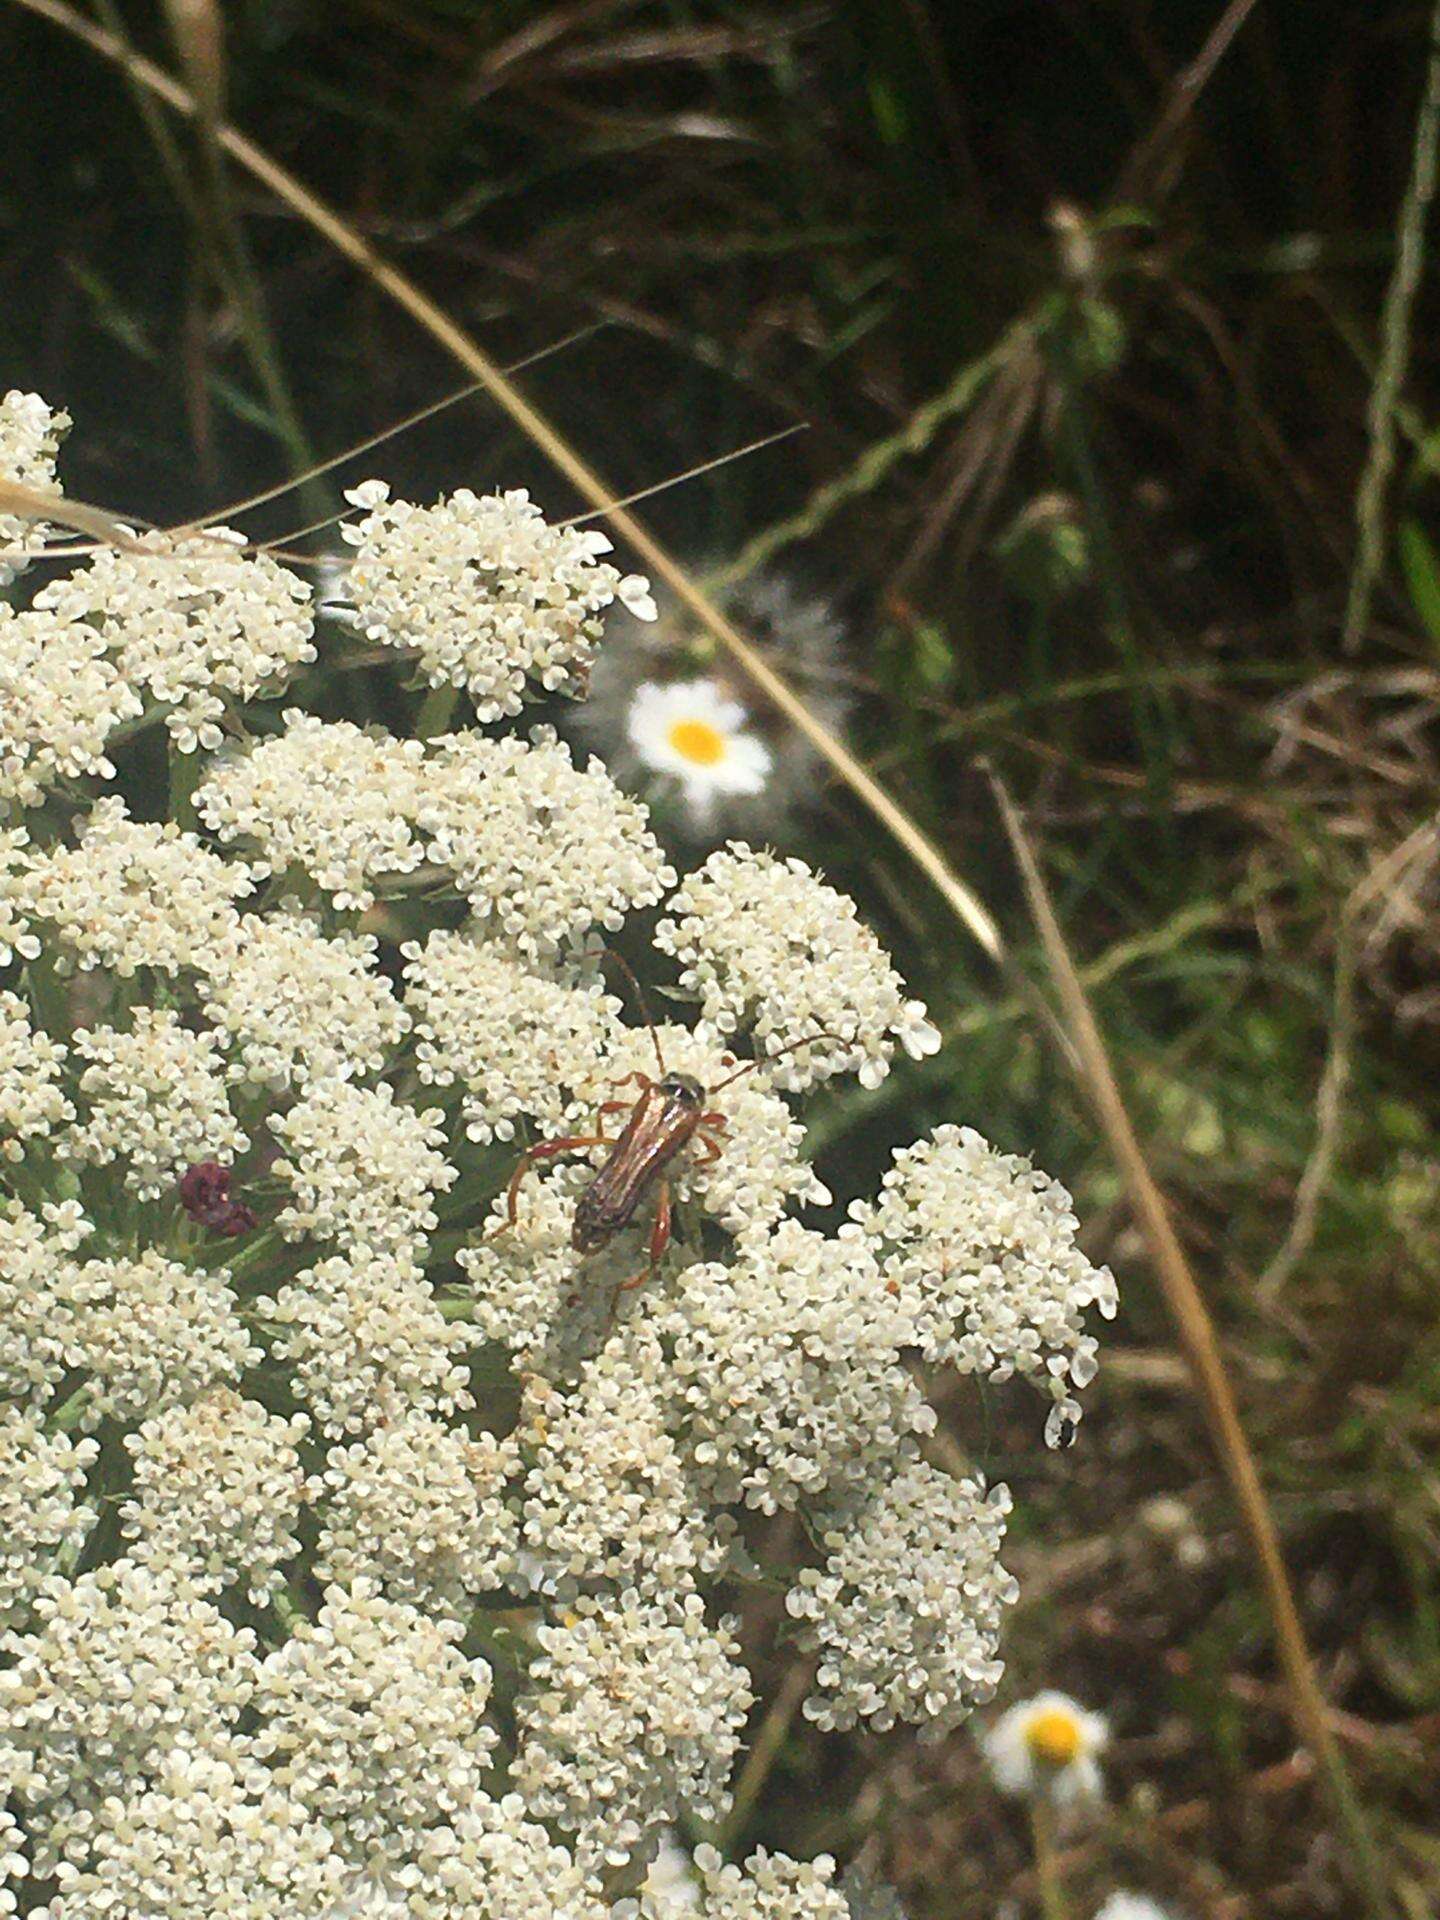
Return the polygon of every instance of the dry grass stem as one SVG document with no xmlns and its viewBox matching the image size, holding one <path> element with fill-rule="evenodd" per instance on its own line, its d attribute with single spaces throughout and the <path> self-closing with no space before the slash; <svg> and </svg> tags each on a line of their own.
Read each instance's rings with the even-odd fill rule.
<svg viewBox="0 0 1440 1920">
<path fill-rule="evenodd" d="M 1355 1880 L 1373 1917 L 1391 1912 L 1376 1851 L 1337 1744 L 1315 1672 L 1272 1517 L 1230 1385 L 1211 1318 L 1172 1223 L 1167 1205 L 1151 1173 L 1117 1084 L 1101 1032 L 1069 952 L 1038 863 L 1005 785 L 992 773 L 992 781 L 1064 1018 L 1082 1065 L 1080 1079 L 1119 1167 L 1133 1211 L 1170 1310 L 1258 1569 L 1286 1679 L 1291 1714 L 1298 1737 L 1316 1757 L 1337 1821 L 1350 1846 Z"/>
</svg>

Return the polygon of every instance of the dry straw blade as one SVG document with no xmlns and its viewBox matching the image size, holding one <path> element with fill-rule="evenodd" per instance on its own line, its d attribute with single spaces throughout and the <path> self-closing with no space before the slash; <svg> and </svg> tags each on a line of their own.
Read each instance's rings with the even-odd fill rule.
<svg viewBox="0 0 1440 1920">
<path fill-rule="evenodd" d="M 1297 1735 L 1318 1761 L 1332 1805 L 1354 1854 L 1354 1875 L 1376 1920 L 1391 1911 L 1378 1858 L 1339 1750 L 1309 1652 L 1275 1526 L 1229 1382 L 1214 1325 L 1125 1106 L 1099 1026 L 1062 933 L 1040 866 L 1009 793 L 992 771 L 992 783 L 1046 958 L 1063 1019 L 1079 1060 L 1079 1076 L 1122 1175 L 1134 1214 L 1175 1324 L 1254 1557 L 1271 1616 Z"/>
</svg>

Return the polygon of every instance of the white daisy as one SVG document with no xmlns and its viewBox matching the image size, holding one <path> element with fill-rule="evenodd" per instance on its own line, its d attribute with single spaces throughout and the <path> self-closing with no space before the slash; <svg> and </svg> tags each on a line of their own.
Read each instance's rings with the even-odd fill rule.
<svg viewBox="0 0 1440 1920">
<path fill-rule="evenodd" d="M 1118 1891 L 1111 1894 L 1095 1915 L 1095 1920 L 1173 1920 L 1167 1910 L 1147 1896 L 1123 1891 Z"/>
<path fill-rule="evenodd" d="M 748 715 L 740 704 L 724 696 L 714 679 L 704 678 L 664 685 L 646 681 L 637 688 L 627 715 L 627 735 L 641 762 L 654 771 L 679 779 L 684 799 L 698 819 L 708 819 L 718 795 L 752 795 L 762 791 L 772 766 L 771 752 L 755 735 L 744 730 Z"/>
<path fill-rule="evenodd" d="M 1001 1791 L 1021 1797 L 1043 1797 L 1061 1807 L 1101 1799 L 1104 1789 L 1097 1757 L 1108 1743 L 1108 1725 L 1103 1716 L 1085 1710 L 1069 1696 L 1050 1689 L 1010 1708 L 981 1737 L 982 1750 Z"/>
</svg>

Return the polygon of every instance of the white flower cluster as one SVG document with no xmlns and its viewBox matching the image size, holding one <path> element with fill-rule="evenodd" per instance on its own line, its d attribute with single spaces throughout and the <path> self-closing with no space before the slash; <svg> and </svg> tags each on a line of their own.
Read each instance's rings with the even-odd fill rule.
<svg viewBox="0 0 1440 1920">
<path fill-rule="evenodd" d="M 1097 1341 L 1084 1331 L 1084 1313 L 1093 1307 L 1109 1320 L 1117 1309 L 1116 1285 L 1108 1269 L 1094 1267 L 1075 1243 L 1078 1225 L 1068 1192 L 1022 1157 L 999 1152 L 972 1129 L 944 1125 L 930 1138 L 897 1152 L 878 1201 L 854 1203 L 852 1217 L 882 1251 L 884 1273 L 907 1307 L 924 1357 L 1000 1381 L 1016 1372 L 1036 1378 L 1052 1398 L 1046 1437 L 1053 1444 L 1072 1430 L 1082 1411 L 1074 1393 L 1088 1385 L 1097 1371 Z"/>
<path fill-rule="evenodd" d="M 408 1255 L 360 1248 L 303 1271 L 273 1298 L 258 1298 L 254 1307 L 273 1323 L 272 1352 L 293 1367 L 292 1388 L 327 1436 L 336 1437 L 368 1427 L 378 1410 L 402 1405 L 422 1411 L 453 1413 L 474 1404 L 459 1357 L 470 1342 L 464 1325 L 447 1323 L 417 1262 Z"/>
<path fill-rule="evenodd" d="M 46 924 L 58 945 L 51 950 L 58 964 L 107 969 L 126 979 L 145 968 L 171 975 L 215 967 L 227 943 L 233 941 L 239 922 L 234 902 L 251 891 L 254 879 L 244 864 L 224 860 L 173 823 L 132 822 L 120 797 L 100 798 L 83 821 L 75 847 L 59 845 L 36 852 L 17 880 L 18 898 L 32 921 Z"/>
<path fill-rule="evenodd" d="M 128 549 L 105 548 L 84 568 L 41 591 L 35 605 L 70 621 L 91 623 L 113 655 L 124 682 L 167 709 L 167 728 L 181 753 L 219 748 L 227 699 L 249 701 L 315 658 L 310 586 L 265 554 L 246 555 L 243 535 L 218 526 L 174 537 L 153 531 L 139 536 Z"/>
<path fill-rule="evenodd" d="M 668 1823 L 680 1810 L 702 1819 L 720 1819 L 730 1803 L 726 1783 L 753 1698 L 730 1623 L 708 1624 L 700 1595 L 650 1600 L 628 1587 L 606 1598 L 580 1597 L 564 1620 L 536 1630 L 542 1652 L 532 1668 L 533 1689 L 522 1702 L 515 1774 L 533 1811 L 575 1835 L 579 1857 L 623 1865 L 651 1827 Z"/>
<path fill-rule="evenodd" d="M 421 672 L 432 686 L 453 685 L 465 688 L 482 723 L 520 712 L 528 679 L 546 691 L 583 692 L 601 628 L 600 614 L 617 599 L 638 617 L 656 617 L 647 582 L 641 576 L 624 576 L 598 558 L 613 546 L 604 532 L 550 526 L 522 488 L 484 497 L 462 488 L 429 509 L 390 499 L 386 484 L 370 480 L 346 493 L 366 518 L 342 525 L 341 535 L 355 550 L 342 591 L 367 639 L 416 654 Z"/>
<path fill-rule="evenodd" d="M 72 1264 L 59 1278 L 57 1301 L 66 1318 L 65 1361 L 88 1374 L 82 1424 L 92 1428 L 104 1417 L 137 1418 L 214 1384 L 237 1379 L 244 1368 L 262 1355 L 249 1336 L 224 1273 L 188 1266 L 149 1247 L 139 1255 Z"/>
<path fill-rule="evenodd" d="M 0 1345 L 0 1395 L 40 1405 L 50 1399 L 66 1372 L 69 1311 L 65 1295 L 74 1267 L 70 1257 L 91 1234 L 92 1226 L 75 1201 L 45 1203 L 38 1216 L 15 1199 L 0 1201 L 0 1326 L 5 1330 Z"/>
<path fill-rule="evenodd" d="M 274 1777 L 331 1827 L 345 1851 L 362 1862 L 371 1851 L 463 1809 L 476 1794 L 497 1737 L 485 1717 L 492 1675 L 483 1659 L 466 1659 L 458 1648 L 462 1627 L 385 1596 L 373 1580 L 358 1577 L 349 1588 L 329 1586 L 315 1622 L 299 1621 L 289 1639 L 263 1661 L 257 1676 L 254 1701 L 262 1719 L 252 1747 L 257 1757 L 273 1762 Z"/>
<path fill-rule="evenodd" d="M 1037 1380 L 1065 1425 L 1096 1365 L 1088 1311 L 1113 1312 L 1113 1282 L 1079 1252 L 1069 1197 L 1023 1162 L 952 1126 L 900 1152 L 879 1193 L 824 1230 L 801 1210 L 830 1204 L 797 1097 L 839 1073 L 874 1087 L 901 1048 L 920 1058 L 939 1037 L 850 901 L 804 866 L 733 843 L 678 887 L 644 807 L 541 728 L 524 738 L 466 730 L 423 741 L 307 712 L 298 671 L 313 657 L 308 589 L 232 535 L 197 529 L 143 536 L 0 617 L 0 1151 L 0 1800 L 0 1870 L 38 1892 L 42 1920 L 518 1920 L 670 1920 L 671 1896 L 641 1880 L 665 1830 L 724 1818 L 756 1703 L 735 1617 L 758 1587 L 787 1595 L 784 1632 L 815 1660 L 812 1723 L 945 1733 L 996 1688 L 1000 1619 L 1015 1590 L 999 1559 L 1009 1495 L 933 1465 L 929 1369 Z M 411 507 L 368 486 L 346 587 L 360 627 L 496 720 L 531 692 L 581 688 L 610 601 L 646 608 L 644 584 L 602 563 L 599 536 L 547 526 L 522 494 Z M 683 1897 L 702 1920 L 854 1920 L 831 1864 L 756 1853 L 741 1867 L 702 1847 Z M 49 486 L 62 417 L 15 395 L 0 406 L 0 473 Z M 648 979 L 639 914 L 656 907 L 672 1006 L 657 1026 L 606 971 L 613 936 Z M 153 766 L 129 741 L 149 728 L 166 745 L 178 819 L 149 818 Z M 285 694 L 281 721 L 250 703 Z"/>
<path fill-rule="evenodd" d="M 94 1509 L 75 1498 L 100 1449 L 97 1441 L 89 1438 L 75 1442 L 65 1432 L 49 1432 L 35 1414 L 23 1406 L 0 1403 L 0 1626 L 22 1623 L 61 1553 L 76 1554 L 97 1517 Z"/>
<path fill-rule="evenodd" d="M 686 1412 L 686 1449 L 695 1473 L 717 1503 L 740 1501 L 768 1512 L 798 1506 L 832 1488 L 861 1488 L 885 1470 L 907 1435 L 932 1431 L 936 1417 L 899 1358 L 909 1329 L 865 1242 L 857 1237 L 835 1240 L 785 1220 L 769 1235 L 748 1235 L 735 1262 L 692 1266 L 685 1275 L 684 1310 L 674 1332 L 673 1383 Z"/>
<path fill-rule="evenodd" d="M 792 1050 L 771 1068 L 775 1084 L 799 1091 L 836 1072 L 855 1072 L 863 1086 L 875 1088 L 887 1074 L 897 1040 L 914 1059 L 936 1052 L 941 1041 L 921 1002 L 905 999 L 903 985 L 873 933 L 860 921 L 854 902 L 819 880 L 801 860 L 757 853 L 739 841 L 713 855 L 676 891 L 656 932 L 656 946 L 681 962 L 681 985 L 698 1000 L 701 1017 L 723 1036 L 748 1028 L 765 1055 Z"/>
<path fill-rule="evenodd" d="M 173 1010 L 136 1007 L 127 1031 L 108 1026 L 78 1030 L 74 1036 L 75 1055 L 88 1063 L 79 1077 L 78 1092 L 86 1120 L 67 1131 L 58 1144 L 59 1154 L 95 1165 L 124 1161 L 126 1181 L 141 1199 L 156 1199 L 188 1165 L 204 1160 L 228 1162 L 249 1144 L 229 1108 L 219 1039 L 211 1031 L 187 1029 Z"/>
<path fill-rule="evenodd" d="M 423 785 L 421 744 L 366 731 L 347 722 L 325 722 L 298 709 L 285 712 L 283 733 L 256 745 L 248 754 L 220 758 L 195 796 L 196 811 L 226 845 L 243 838 L 254 851 L 250 863 L 255 872 L 282 874 L 299 867 L 342 908 L 366 908 L 373 904 L 375 883 L 412 872 L 424 856 L 411 824 Z"/>
<path fill-rule="evenodd" d="M 19 613 L 0 602 L 0 797 L 30 808 L 44 802 L 47 788 L 62 778 L 113 777 L 115 769 L 104 750 L 115 727 L 143 712 L 142 702 L 107 657 L 104 641 L 92 628 L 41 610 Z"/>
<path fill-rule="evenodd" d="M 56 469 L 57 449 L 73 423 L 66 412 L 51 409 L 39 395 L 12 389 L 0 396 L 0 478 L 40 491 L 60 492 Z M 28 563 L 26 556 L 43 548 L 46 533 L 43 524 L 0 511 L 0 589 L 9 585 Z"/>
<path fill-rule="evenodd" d="M 458 1173 L 439 1149 L 445 1139 L 440 1109 L 418 1111 L 396 1100 L 389 1084 L 367 1089 L 340 1078 L 312 1081 L 289 1112 L 274 1121 L 272 1131 L 290 1156 L 275 1162 L 274 1175 L 293 1190 L 294 1200 L 279 1214 L 277 1224 L 288 1239 L 311 1239 L 350 1249 L 413 1251 L 439 1222 L 431 1204 L 435 1194 L 453 1185 Z"/>
<path fill-rule="evenodd" d="M 326 1503 L 314 1567 L 319 1578 L 342 1584 L 361 1576 L 375 1579 L 391 1597 L 464 1619 L 470 1597 L 502 1587 L 516 1572 L 516 1523 L 502 1495 L 513 1468 L 512 1449 L 486 1432 L 474 1439 L 427 1413 L 411 1411 L 383 1424 L 363 1440 L 332 1448 L 314 1490 Z"/>
<path fill-rule="evenodd" d="M 861 1920 L 841 1889 L 834 1884 L 834 1861 L 824 1854 L 809 1862 L 799 1862 L 761 1848 L 740 1867 L 726 1862 L 713 1846 L 703 1845 L 694 1850 L 693 1882 L 687 1877 L 683 1890 L 669 1892 L 648 1886 L 637 1902 L 621 1902 L 614 1910 L 616 1920 L 679 1920 L 682 1915 L 696 1915 L 698 1920 Z"/>
<path fill-rule="evenodd" d="M 96 1814 L 110 1795 L 125 1796 L 178 1738 L 203 1746 L 222 1737 L 252 1698 L 259 1672 L 253 1631 L 233 1626 L 180 1570 L 152 1568 L 122 1559 L 70 1581 L 55 1575 L 45 1581 L 34 1603 L 35 1625 L 29 1633 L 0 1636 L 12 1664 L 0 1670 L 0 1774 L 29 1818 L 36 1874 L 45 1875 L 63 1858 L 83 1859 Z"/>
<path fill-rule="evenodd" d="M 124 1441 L 133 1461 L 134 1493 L 120 1508 L 121 1529 L 136 1560 L 161 1567 L 189 1561 L 198 1584 L 219 1587 L 242 1584 L 252 1604 L 265 1605 L 283 1582 L 282 1567 L 300 1548 L 295 1528 L 307 1496 L 306 1481 L 298 1449 L 310 1424 L 305 1414 L 283 1417 L 223 1385 L 148 1419 Z"/>
<path fill-rule="evenodd" d="M 903 1719 L 919 1724 L 921 1740 L 938 1740 L 993 1694 L 1004 1667 L 997 1656 L 1001 1611 L 1018 1596 L 1015 1583 L 999 1564 L 998 1554 L 1011 1504 L 1008 1489 L 953 1478 L 914 1456 L 836 1515 L 823 1537 L 824 1566 L 803 1569 L 787 1600 L 788 1612 L 802 1624 L 801 1641 L 819 1652 L 818 1691 L 805 1705 L 805 1713 L 824 1727 L 849 1727 L 864 1719 L 881 1732 Z"/>
<path fill-rule="evenodd" d="M 42 1030 L 37 1031 L 30 1020 L 28 1004 L 13 992 L 0 989 L 0 1157 L 14 1161 L 22 1159 L 28 1138 L 48 1135 L 73 1115 L 73 1108 L 61 1090 L 60 1083 L 67 1048 Z"/>
<path fill-rule="evenodd" d="M 372 935 L 343 931 L 327 937 L 313 920 L 290 905 L 264 917 L 252 913 L 236 923 L 225 946 L 212 956 L 207 976 L 198 983 L 206 1013 L 235 1047 L 246 1079 L 262 1086 L 279 1087 L 331 1075 L 379 1072 L 410 1023 L 389 982 L 376 968 L 377 941 Z"/>
<path fill-rule="evenodd" d="M 630 910 L 655 904 L 675 881 L 639 803 L 620 793 L 597 760 L 581 770 L 548 730 L 538 729 L 530 742 L 468 734 L 442 737 L 427 763 L 425 789 L 417 819 L 432 838 L 430 859 L 449 870 L 484 931 L 500 933 L 531 959 L 551 960 L 598 928 L 617 932 Z"/>
<path fill-rule="evenodd" d="M 559 1131 L 569 1109 L 606 1070 L 620 1036 L 619 1003 L 593 982 L 580 987 L 538 972 L 498 944 L 467 933 L 436 929 L 425 942 L 405 945 L 407 1004 L 415 1023 L 417 1068 L 427 1085 L 462 1087 L 462 1110 L 471 1140 L 511 1139 L 522 1115 L 550 1133 Z"/>
</svg>

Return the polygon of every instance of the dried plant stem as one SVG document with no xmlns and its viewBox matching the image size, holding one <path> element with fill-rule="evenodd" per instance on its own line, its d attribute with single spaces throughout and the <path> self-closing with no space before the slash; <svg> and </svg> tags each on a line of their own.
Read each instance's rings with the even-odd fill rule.
<svg viewBox="0 0 1440 1920">
<path fill-rule="evenodd" d="M 973 890 L 957 876 L 933 842 L 837 738 L 813 716 L 805 704 L 640 521 L 615 503 L 613 492 L 467 333 L 350 225 L 245 136 L 223 123 L 215 135 L 225 152 L 365 272 L 372 282 L 414 318 L 466 369 L 640 557 L 736 661 L 754 685 L 805 738 L 922 869 L 992 961 L 1002 962 L 1006 950 L 997 922 Z M 193 119 L 198 109 L 191 95 L 175 78 L 78 13 L 66 0 L 11 0 L 75 36 L 180 113 Z"/>
<path fill-rule="evenodd" d="M 1424 263 L 1425 224 L 1436 186 L 1437 150 L 1440 146 L 1440 0 L 1436 0 L 1431 19 L 1426 79 L 1417 118 L 1411 175 L 1397 230 L 1396 260 L 1383 312 L 1381 353 L 1368 408 L 1370 447 L 1356 498 L 1357 545 L 1344 618 L 1342 647 L 1349 654 L 1361 646 L 1383 557 L 1384 534 L 1383 499 L 1394 461 L 1396 411 L 1408 364 L 1411 317 Z"/>
<path fill-rule="evenodd" d="M 1292 1719 L 1299 1739 L 1315 1755 L 1339 1827 L 1347 1843 L 1353 1873 L 1373 1920 L 1391 1913 L 1380 1862 L 1332 1730 L 1255 1460 L 1242 1426 L 1211 1318 L 1171 1221 L 1168 1207 L 1149 1169 L 1115 1079 L 1105 1044 L 1065 941 L 1042 874 L 1015 807 L 1001 781 L 991 777 L 1066 1024 L 1082 1066 L 1081 1079 L 1121 1173 L 1136 1220 L 1159 1279 L 1258 1568 L 1286 1681 Z"/>
</svg>

